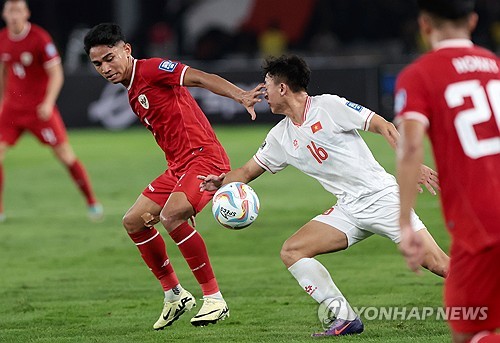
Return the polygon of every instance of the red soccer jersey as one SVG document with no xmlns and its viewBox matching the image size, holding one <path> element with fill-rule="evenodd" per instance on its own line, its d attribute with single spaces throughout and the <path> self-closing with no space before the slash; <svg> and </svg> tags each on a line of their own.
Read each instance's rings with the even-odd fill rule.
<svg viewBox="0 0 500 343">
<path fill-rule="evenodd" d="M 165 153 L 169 168 L 175 171 L 180 171 L 191 160 L 197 156 L 211 159 L 218 165 L 225 169 L 229 168 L 229 160 L 224 149 L 218 140 L 208 120 L 186 87 L 182 87 L 185 71 L 189 67 L 178 62 L 156 58 L 141 60 L 134 60 L 131 82 L 128 88 L 129 101 L 132 108 L 141 121 L 153 134 L 157 143 Z"/>
<path fill-rule="evenodd" d="M 396 121 L 403 119 L 412 119 L 419 120 L 427 126 L 440 179 L 442 192 L 441 197 L 447 226 L 455 242 L 473 253 L 500 241 L 500 63 L 497 56 L 485 49 L 475 46 L 468 40 L 450 40 L 442 42 L 439 48 L 425 55 L 402 71 L 397 80 L 395 102 Z"/>
<path fill-rule="evenodd" d="M 31 110 L 31 113 L 41 103 L 45 96 L 48 82 L 48 77 L 45 68 L 60 62 L 60 57 L 56 48 L 49 34 L 43 29 L 37 25 L 28 23 L 21 34 L 13 36 L 9 34 L 6 28 L 0 30 L 0 59 L 7 71 L 7 80 L 4 92 L 4 107 L 18 110 Z"/>
</svg>

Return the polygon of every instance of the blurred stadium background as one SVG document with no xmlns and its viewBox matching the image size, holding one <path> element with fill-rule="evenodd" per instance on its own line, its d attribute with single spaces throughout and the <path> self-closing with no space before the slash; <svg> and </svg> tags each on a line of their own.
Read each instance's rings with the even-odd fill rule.
<svg viewBox="0 0 500 343">
<path fill-rule="evenodd" d="M 137 121 L 128 108 L 124 87 L 109 85 L 95 74 L 82 49 L 82 39 L 86 31 L 96 23 L 112 21 L 121 25 L 133 46 L 135 58 L 159 56 L 180 60 L 194 67 L 217 73 L 246 88 L 253 86 L 262 78 L 260 71 L 262 57 L 289 52 L 296 53 L 306 58 L 313 71 L 310 94 L 334 93 L 364 104 L 388 118 L 392 118 L 392 91 L 396 72 L 424 50 L 418 34 L 415 1 L 385 0 L 198 0 L 95 0 L 79 1 L 57 0 L 29 0 L 33 21 L 45 27 L 52 35 L 63 57 L 66 81 L 59 103 L 65 121 L 69 127 L 100 126 L 116 130 L 132 125 Z M 480 15 L 479 27 L 474 34 L 475 42 L 500 53 L 500 0 L 477 0 L 477 10 Z M 229 100 L 218 97 L 204 90 L 192 89 L 193 93 L 213 123 L 234 123 L 248 120 L 240 107 Z M 267 122 L 279 119 L 268 115 L 261 115 L 258 121 Z M 267 112 L 267 106 L 261 103 L 258 112 Z"/>
</svg>

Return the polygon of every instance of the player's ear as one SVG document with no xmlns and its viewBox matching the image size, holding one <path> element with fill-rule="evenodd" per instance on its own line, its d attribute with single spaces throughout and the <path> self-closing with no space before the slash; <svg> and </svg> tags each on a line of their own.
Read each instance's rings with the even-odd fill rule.
<svg viewBox="0 0 500 343">
<path fill-rule="evenodd" d="M 478 21 L 478 14 L 474 12 L 469 15 L 468 22 L 468 26 L 469 32 L 473 32 L 475 29 L 477 25 Z"/>
<path fill-rule="evenodd" d="M 280 95 L 282 95 L 282 96 L 286 94 L 287 89 L 287 85 L 284 83 L 280 83 Z"/>
<path fill-rule="evenodd" d="M 127 54 L 127 56 L 130 56 L 132 52 L 132 48 L 130 43 L 125 43 L 124 48 L 124 49 Z"/>
</svg>

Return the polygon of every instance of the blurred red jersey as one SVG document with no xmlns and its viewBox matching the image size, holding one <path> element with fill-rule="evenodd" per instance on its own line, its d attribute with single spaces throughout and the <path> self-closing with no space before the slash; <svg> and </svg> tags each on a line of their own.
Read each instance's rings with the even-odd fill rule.
<svg viewBox="0 0 500 343">
<path fill-rule="evenodd" d="M 169 168 L 176 172 L 180 172 L 193 158 L 200 157 L 212 160 L 214 164 L 223 169 L 229 169 L 229 160 L 224 149 L 218 140 L 208 120 L 186 87 L 182 86 L 185 72 L 189 67 L 178 62 L 156 58 L 142 60 L 134 60 L 132 76 L 128 91 L 130 105 L 143 124 L 153 133 L 157 143 L 165 153 Z"/>
<path fill-rule="evenodd" d="M 31 110 L 26 112 L 34 114 L 33 110 L 41 103 L 46 94 L 48 80 L 48 76 L 45 69 L 55 64 L 60 63 L 60 57 L 56 48 L 49 34 L 43 29 L 37 25 L 28 23 L 23 31 L 18 35 L 10 35 L 5 27 L 0 32 L 0 61 L 4 64 L 7 74 L 7 79 L 4 92 L 3 104 L 5 108 L 16 110 Z"/>
<path fill-rule="evenodd" d="M 491 245 L 500 243 L 500 63 L 498 57 L 489 51 L 473 45 L 470 40 L 450 40 L 442 42 L 439 48 L 425 55 L 402 71 L 397 80 L 395 101 L 396 123 L 402 119 L 414 119 L 426 124 L 432 145 L 442 190 L 441 198 L 447 226 L 455 242 L 473 254 Z"/>
</svg>

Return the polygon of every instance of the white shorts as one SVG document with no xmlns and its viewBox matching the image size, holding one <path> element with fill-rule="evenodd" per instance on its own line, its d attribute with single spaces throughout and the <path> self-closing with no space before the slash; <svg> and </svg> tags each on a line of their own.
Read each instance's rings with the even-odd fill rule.
<svg viewBox="0 0 500 343">
<path fill-rule="evenodd" d="M 345 233 L 348 240 L 348 247 L 355 244 L 374 234 L 389 238 L 395 243 L 400 243 L 399 212 L 400 208 L 399 201 L 399 194 L 395 191 L 382 196 L 362 211 L 354 213 L 349 213 L 344 205 L 336 204 L 330 209 L 312 219 L 324 223 L 337 229 Z M 419 218 L 417 214 L 412 210 L 411 217 L 412 227 L 417 231 L 425 228 L 424 224 Z"/>
</svg>

